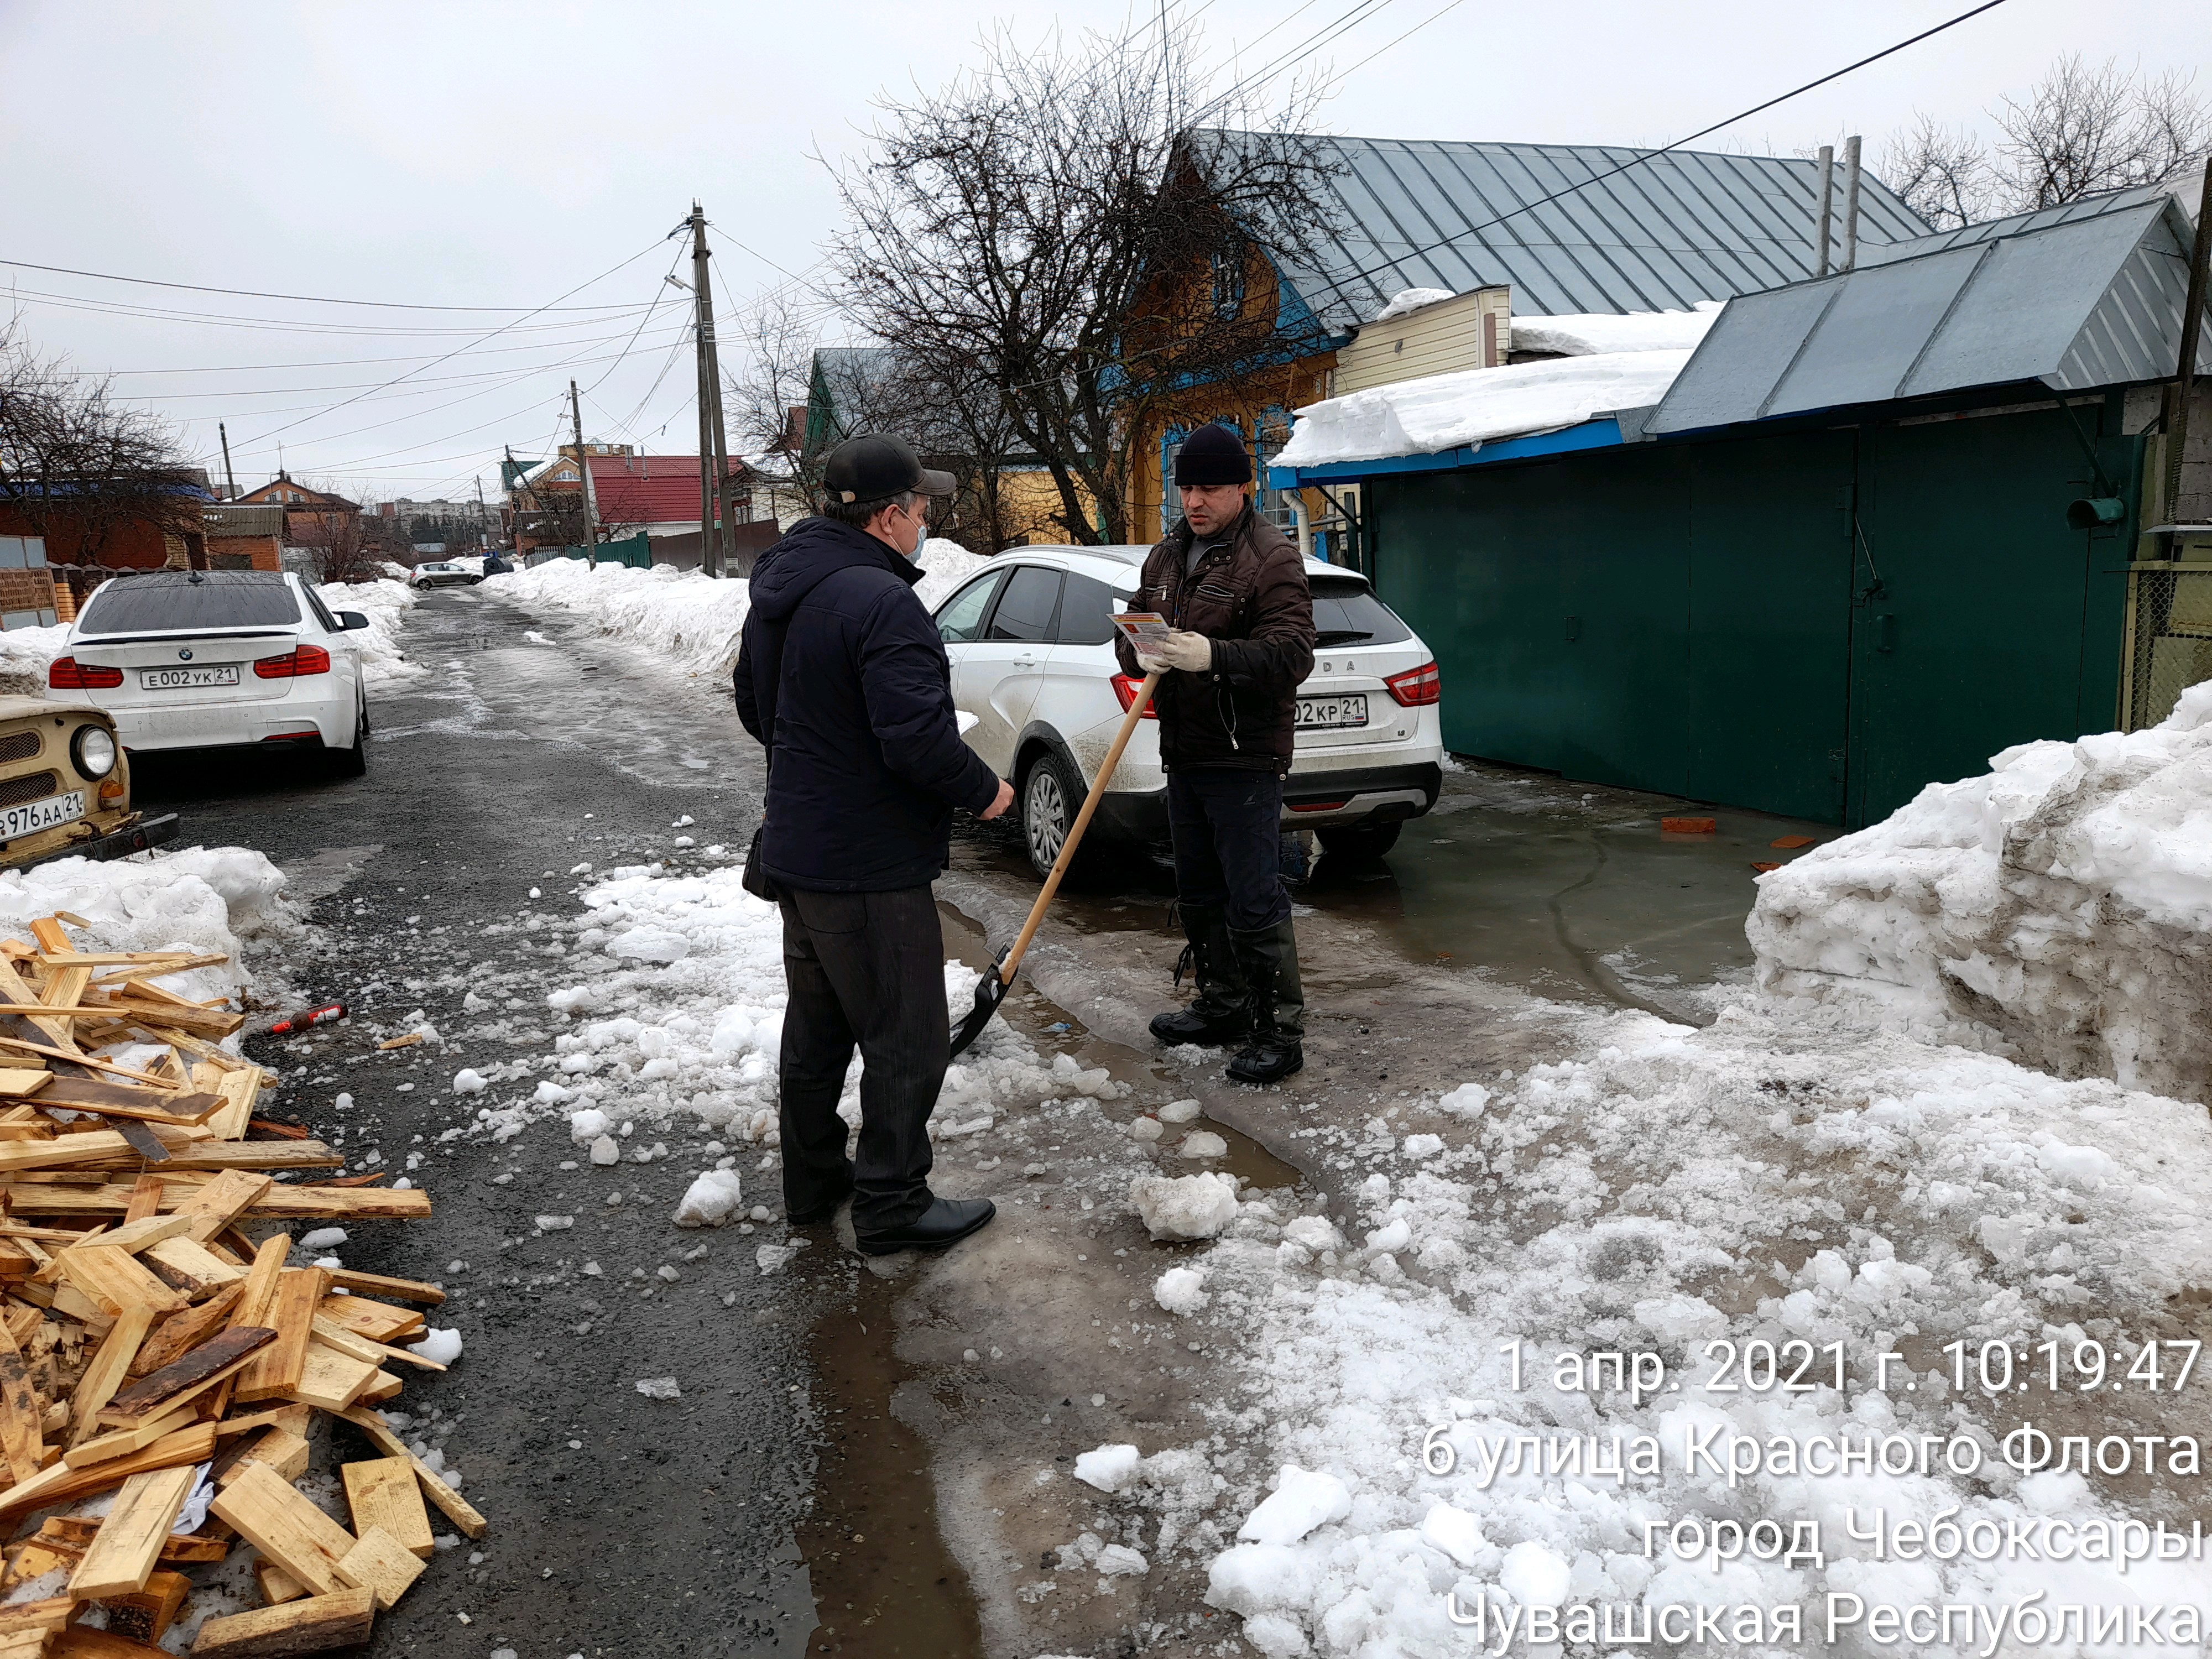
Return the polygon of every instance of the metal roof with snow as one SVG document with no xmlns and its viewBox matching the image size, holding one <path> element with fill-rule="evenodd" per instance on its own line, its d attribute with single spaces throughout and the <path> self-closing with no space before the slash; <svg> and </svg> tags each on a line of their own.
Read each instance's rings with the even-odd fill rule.
<svg viewBox="0 0 2212 1659">
<path fill-rule="evenodd" d="M 1856 270 L 1732 300 L 1642 429 L 1660 434 L 1978 388 L 2035 383 L 2063 393 L 2170 379 L 2177 356 L 2193 227 L 2166 190 L 2148 187 L 1995 221 L 1870 251 Z M 2200 362 L 2212 353 L 2212 327 L 2199 343 Z"/>
<path fill-rule="evenodd" d="M 1486 285 L 1510 284 L 1515 313 L 1553 315 L 1680 309 L 1790 283 L 1814 275 L 1820 177 L 1814 160 L 1605 146 L 1316 137 L 1340 211 L 1309 257 L 1280 259 L 1281 274 L 1333 334 L 1346 334 L 1407 288 L 1442 288 L 1460 294 Z M 1927 226 L 1878 178 L 1862 174 L 1860 250 L 1926 234 Z M 1212 143 L 1260 142 L 1255 134 L 1211 132 Z"/>
</svg>

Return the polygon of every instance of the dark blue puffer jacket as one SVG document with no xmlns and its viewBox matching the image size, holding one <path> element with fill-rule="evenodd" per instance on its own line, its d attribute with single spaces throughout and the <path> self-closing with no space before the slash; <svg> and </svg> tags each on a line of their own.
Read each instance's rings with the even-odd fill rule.
<svg viewBox="0 0 2212 1659">
<path fill-rule="evenodd" d="M 929 884 L 946 867 L 952 809 L 988 807 L 1000 786 L 992 769 L 961 740 L 956 722 L 947 656 L 933 622 L 912 589 L 922 573 L 912 562 L 864 532 L 819 516 L 802 520 L 759 558 L 750 579 L 750 603 L 733 679 L 738 713 L 747 731 L 771 749 L 762 865 L 779 885 L 817 891 L 885 891 Z M 779 653 L 781 673 L 769 683 Z"/>
</svg>

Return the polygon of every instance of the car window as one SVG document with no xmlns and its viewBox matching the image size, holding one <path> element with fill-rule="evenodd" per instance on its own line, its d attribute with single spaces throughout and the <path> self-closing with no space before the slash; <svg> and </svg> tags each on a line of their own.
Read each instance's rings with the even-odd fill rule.
<svg viewBox="0 0 2212 1659">
<path fill-rule="evenodd" d="M 1321 578 L 1310 581 L 1317 647 L 1400 643 L 1413 637 L 1412 630 L 1362 582 Z"/>
<path fill-rule="evenodd" d="M 1057 643 L 1091 646 L 1109 643 L 1115 635 L 1110 616 L 1121 608 L 1121 603 L 1108 583 L 1073 572 L 1066 578 L 1055 635 Z"/>
<path fill-rule="evenodd" d="M 1004 578 L 1004 571 L 991 571 L 972 581 L 955 593 L 936 613 L 940 638 L 948 643 L 972 641 L 978 637 L 990 600 Z"/>
<path fill-rule="evenodd" d="M 161 572 L 146 575 L 112 579 L 101 584 L 88 601 L 79 622 L 79 635 L 134 634 L 152 631 L 292 625 L 301 620 L 299 606 L 280 575 L 257 572 L 191 573 L 201 578 L 194 582 L 184 573 Z"/>
<path fill-rule="evenodd" d="M 333 633 L 342 631 L 338 623 L 313 588 L 302 586 L 302 592 L 307 601 L 310 609 L 325 631 Z"/>
<path fill-rule="evenodd" d="M 1047 639 L 1059 600 L 1062 572 L 1037 566 L 1024 566 L 1015 568 L 993 614 L 987 635 L 989 640 L 1036 642 Z"/>
</svg>

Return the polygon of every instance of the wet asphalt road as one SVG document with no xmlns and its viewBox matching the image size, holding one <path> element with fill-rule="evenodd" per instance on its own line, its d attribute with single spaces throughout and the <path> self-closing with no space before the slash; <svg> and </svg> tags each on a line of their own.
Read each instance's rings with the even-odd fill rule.
<svg viewBox="0 0 2212 1659">
<path fill-rule="evenodd" d="M 140 803 L 180 811 L 185 844 L 241 845 L 267 853 L 314 899 L 310 932 L 275 963 L 299 1006 L 343 999 L 353 1016 L 301 1042 L 249 1047 L 286 1079 L 269 1109 L 342 1139 L 350 1171 L 375 1150 L 433 1194 L 430 1221 L 357 1223 L 343 1253 L 349 1267 L 441 1281 L 453 1296 L 431 1319 L 461 1330 L 467 1352 L 447 1375 L 410 1374 L 401 1407 L 442 1413 L 443 1449 L 491 1526 L 484 1541 L 440 1552 L 415 1591 L 378 1623 L 375 1654 L 568 1656 L 799 1654 L 814 1626 L 808 1577 L 793 1538 L 812 1473 L 802 1283 L 756 1270 L 753 1237 L 679 1232 L 669 1221 L 689 1168 L 711 1160 L 665 1127 L 674 1158 L 623 1170 L 626 1205 L 616 1212 L 559 1161 L 580 1155 L 554 1127 L 535 1126 L 504 1146 L 436 1136 L 473 1114 L 448 1088 L 459 1067 L 550 1053 L 562 1022 L 546 1010 L 544 991 L 570 981 L 562 936 L 526 919 L 573 916 L 574 864 L 626 862 L 682 812 L 699 818 L 699 839 L 741 842 L 754 808 L 741 735 L 702 687 L 692 708 L 671 708 L 666 681 L 626 686 L 623 655 L 471 592 L 430 594 L 410 618 L 405 648 L 433 673 L 375 700 L 369 776 L 337 783 L 272 767 L 148 761 L 136 769 Z M 418 1008 L 447 1040 L 380 1055 L 375 1042 Z M 671 1374 L 684 1379 L 680 1401 L 647 1400 L 635 1382 Z M 540 1233 L 534 1217 L 574 1214 L 572 1230 Z M 340 1427 L 339 1456 L 365 1455 Z M 682 1261 L 680 1283 L 653 1276 Z"/>
</svg>

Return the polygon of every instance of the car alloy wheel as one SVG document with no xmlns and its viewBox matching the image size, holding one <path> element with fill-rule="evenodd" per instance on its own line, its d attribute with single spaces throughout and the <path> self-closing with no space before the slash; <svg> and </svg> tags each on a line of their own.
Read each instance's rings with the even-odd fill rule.
<svg viewBox="0 0 2212 1659">
<path fill-rule="evenodd" d="M 1029 855 L 1034 868 L 1041 874 L 1048 873 L 1062 850 L 1072 820 L 1069 799 L 1055 758 L 1047 755 L 1032 766 L 1023 795 L 1023 826 Z"/>
</svg>

